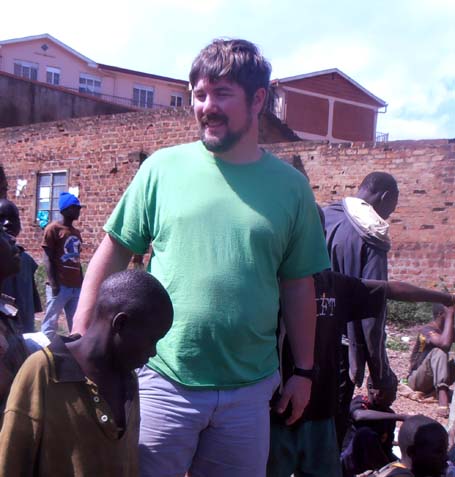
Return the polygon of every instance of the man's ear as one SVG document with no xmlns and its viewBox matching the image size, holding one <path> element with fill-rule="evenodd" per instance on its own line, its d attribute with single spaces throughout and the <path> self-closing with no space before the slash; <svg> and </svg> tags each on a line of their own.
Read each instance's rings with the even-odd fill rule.
<svg viewBox="0 0 455 477">
<path fill-rule="evenodd" d="M 115 332 L 119 332 L 122 330 L 125 325 L 127 318 L 128 320 L 128 316 L 125 312 L 120 312 L 115 315 L 113 319 L 112 318 L 111 326 Z"/>
<path fill-rule="evenodd" d="M 389 196 L 389 191 L 385 191 L 381 194 L 380 199 L 382 201 L 388 200 Z"/>
<path fill-rule="evenodd" d="M 258 114 L 262 111 L 267 95 L 267 90 L 264 88 L 259 88 L 254 94 L 252 104 L 252 106 L 257 113 Z"/>
</svg>

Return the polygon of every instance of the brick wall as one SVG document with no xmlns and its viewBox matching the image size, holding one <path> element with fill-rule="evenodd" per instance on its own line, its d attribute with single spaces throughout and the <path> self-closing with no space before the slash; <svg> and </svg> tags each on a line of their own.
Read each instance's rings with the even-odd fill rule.
<svg viewBox="0 0 455 477">
<path fill-rule="evenodd" d="M 385 171 L 394 175 L 398 181 L 400 192 L 398 207 L 389 220 L 391 224 L 392 249 L 389 255 L 390 278 L 412 281 L 423 286 L 441 285 L 443 281 L 451 290 L 455 284 L 455 140 L 427 140 L 423 141 L 399 141 L 375 145 L 355 144 L 334 145 L 304 142 L 291 144 L 269 145 L 268 148 L 287 161 L 296 164 L 300 160 L 309 176 L 317 201 L 322 205 L 353 195 L 364 176 L 375 170 Z"/>
<path fill-rule="evenodd" d="M 194 121 L 189 109 L 120 114 L 68 120 L 0 130 L 0 160 L 5 170 L 9 183 L 8 197 L 16 202 L 21 211 L 23 224 L 21 240 L 36 258 L 40 260 L 42 231 L 36 224 L 36 178 L 38 172 L 68 170 L 70 185 L 79 187 L 81 201 L 88 206 L 82 212 L 78 225 L 83 232 L 84 244 L 83 260 L 87 262 L 103 235 L 101 228 L 118 199 L 138 168 L 141 155 L 150 153 L 158 148 L 193 140 L 198 136 Z M 420 285 L 434 285 L 442 278 L 451 288 L 455 281 L 455 210 L 454 206 L 455 142 L 446 140 L 395 142 L 375 146 L 359 144 L 337 146 L 324 143 L 296 142 L 269 144 L 268 148 L 298 168 L 304 167 L 309 175 L 318 202 L 322 205 L 354 193 L 363 177 L 373 170 L 384 170 L 396 176 L 401 191 L 398 210 L 391 216 L 391 231 L 393 242 L 391 254 L 391 277 L 410 280 Z M 27 183 L 16 197 L 16 187 L 19 179 Z M 281 136 L 275 134 L 275 141 Z"/>
</svg>

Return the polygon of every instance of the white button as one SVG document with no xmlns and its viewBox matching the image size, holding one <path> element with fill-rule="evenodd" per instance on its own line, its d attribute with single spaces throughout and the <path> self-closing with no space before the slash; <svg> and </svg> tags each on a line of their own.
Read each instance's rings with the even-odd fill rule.
<svg viewBox="0 0 455 477">
<path fill-rule="evenodd" d="M 106 415 L 102 415 L 101 418 L 100 418 L 103 423 L 106 423 L 108 420 L 108 416 Z"/>
<path fill-rule="evenodd" d="M 98 396 L 94 396 L 93 399 L 95 403 L 99 403 L 100 402 L 100 398 Z"/>
</svg>

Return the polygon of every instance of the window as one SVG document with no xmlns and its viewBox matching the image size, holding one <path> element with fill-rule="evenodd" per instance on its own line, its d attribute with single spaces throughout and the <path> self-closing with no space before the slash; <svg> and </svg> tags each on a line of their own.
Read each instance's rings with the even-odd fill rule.
<svg viewBox="0 0 455 477">
<path fill-rule="evenodd" d="M 47 67 L 46 74 L 46 82 L 49 84 L 55 85 L 59 85 L 60 83 L 60 69 L 58 68 L 51 67 Z"/>
<path fill-rule="evenodd" d="M 38 64 L 17 60 L 15 60 L 14 65 L 14 74 L 21 77 L 33 80 L 37 80 L 38 74 Z"/>
<path fill-rule="evenodd" d="M 79 82 L 79 92 L 84 93 L 100 96 L 101 94 L 101 78 L 82 73 L 81 72 Z"/>
<path fill-rule="evenodd" d="M 46 173 L 38 174 L 37 181 L 37 217 L 48 216 L 48 222 L 61 219 L 58 205 L 60 193 L 68 190 L 67 179 L 67 172 L 50 172 Z"/>
<path fill-rule="evenodd" d="M 146 87 L 142 86 L 135 86 L 133 89 L 133 105 L 138 107 L 145 108 L 153 108 L 153 102 L 154 92 L 153 88 Z"/>
<path fill-rule="evenodd" d="M 171 97 L 170 105 L 174 107 L 181 107 L 183 103 L 183 99 L 182 95 L 178 94 L 172 94 Z"/>
</svg>

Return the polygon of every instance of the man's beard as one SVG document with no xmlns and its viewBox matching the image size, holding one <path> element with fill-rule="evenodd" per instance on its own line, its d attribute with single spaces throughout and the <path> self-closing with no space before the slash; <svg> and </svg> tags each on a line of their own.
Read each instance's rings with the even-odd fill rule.
<svg viewBox="0 0 455 477">
<path fill-rule="evenodd" d="M 228 129 L 223 137 L 214 137 L 206 138 L 205 133 L 204 125 L 206 125 L 208 120 L 223 120 L 224 125 L 228 125 L 228 119 L 226 116 L 219 114 L 210 114 L 201 118 L 200 133 L 200 137 L 202 142 L 208 151 L 216 153 L 223 153 L 228 151 L 235 146 L 250 129 L 252 122 L 252 116 L 249 110 L 246 122 L 238 131 L 232 131 Z"/>
</svg>

